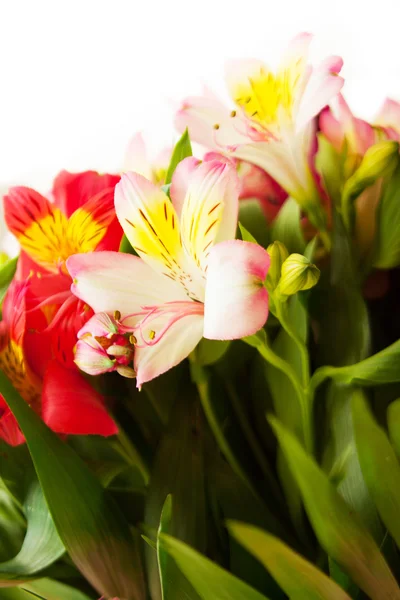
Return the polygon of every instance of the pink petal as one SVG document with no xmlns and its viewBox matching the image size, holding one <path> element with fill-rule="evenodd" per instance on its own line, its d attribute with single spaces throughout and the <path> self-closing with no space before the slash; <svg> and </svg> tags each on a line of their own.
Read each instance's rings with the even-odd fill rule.
<svg viewBox="0 0 400 600">
<path fill-rule="evenodd" d="M 172 202 L 179 217 L 181 214 L 182 208 L 191 176 L 193 172 L 201 162 L 200 160 L 194 157 L 188 157 L 179 163 L 174 172 L 171 183 L 170 194 Z"/>
<path fill-rule="evenodd" d="M 375 124 L 380 126 L 392 128 L 398 132 L 400 132 L 400 103 L 390 98 L 386 98 L 375 120 Z"/>
<path fill-rule="evenodd" d="M 268 294 L 263 285 L 270 263 L 269 255 L 262 247 L 255 244 L 238 240 L 234 240 L 221 243 L 215 246 L 210 253 L 207 274 L 204 320 L 204 338 L 221 340 L 238 339 L 256 333 L 266 322 L 268 315 Z"/>
<path fill-rule="evenodd" d="M 192 314 L 184 315 L 173 323 L 166 331 L 159 341 L 153 345 L 141 343 L 138 337 L 138 344 L 135 349 L 134 363 L 137 376 L 137 386 L 140 388 L 142 384 L 155 378 L 178 364 L 186 358 L 194 349 L 202 338 L 204 318 L 202 312 L 204 306 L 199 303 L 190 303 L 197 304 L 197 314 Z M 170 314 L 160 314 L 149 326 L 153 329 L 155 337 L 167 325 L 170 319 Z M 149 332 L 144 333 L 148 337 Z"/>
<path fill-rule="evenodd" d="M 90 333 L 93 337 L 97 336 L 104 337 L 110 337 L 114 334 L 119 333 L 118 324 L 115 319 L 104 312 L 100 313 L 97 313 L 90 318 L 78 332 L 78 337 L 81 338 L 86 334 Z"/>
<path fill-rule="evenodd" d="M 87 435 L 93 434 L 108 436 L 118 433 L 117 426 L 107 412 L 104 403 L 103 397 L 97 392 L 92 387 L 77 370 L 68 369 L 62 366 L 56 361 L 51 361 L 45 375 L 42 399 L 42 416 L 44 421 L 53 431 L 64 434 Z"/>
<path fill-rule="evenodd" d="M 189 179 L 189 183 L 181 214 L 181 232 L 183 245 L 196 263 L 204 269 L 207 263 L 208 252 L 213 244 L 223 240 L 234 239 L 236 232 L 238 216 L 238 201 L 240 185 L 236 170 L 233 165 L 218 161 L 206 161 L 193 170 Z"/>
<path fill-rule="evenodd" d="M 125 156 L 123 170 L 126 171 L 130 171 L 138 173 L 151 180 L 152 178 L 152 170 L 144 140 L 141 133 L 136 133 L 130 140 Z"/>
<path fill-rule="evenodd" d="M 291 66 L 294 62 L 302 61 L 304 64 L 308 58 L 309 47 L 311 42 L 313 38 L 312 34 L 304 32 L 297 35 L 289 44 L 281 62 L 280 68 L 287 68 Z"/>
<path fill-rule="evenodd" d="M 344 79 L 338 75 L 341 69 L 343 63 L 341 57 L 333 56 L 328 58 L 318 67 L 313 70 L 302 96 L 296 119 L 296 130 L 299 131 L 325 107 L 340 91 L 344 84 Z"/>
<path fill-rule="evenodd" d="M 90 375 L 94 376 L 113 371 L 115 367 L 115 361 L 110 359 L 110 358 L 106 352 L 94 338 L 90 338 L 77 341 L 74 359 L 79 369 Z"/>
<path fill-rule="evenodd" d="M 319 118 L 319 125 L 322 132 L 326 138 L 333 146 L 337 152 L 340 152 L 344 142 L 345 136 L 343 127 L 339 120 L 334 117 L 332 110 L 328 106 L 321 111 Z"/>
<path fill-rule="evenodd" d="M 166 277 L 160 275 L 154 271 L 140 258 L 128 254 L 113 252 L 96 252 L 94 253 L 74 255 L 67 260 L 67 267 L 73 280 L 72 291 L 77 297 L 83 300 L 97 312 L 106 312 L 112 314 L 118 309 L 122 315 L 138 312 L 142 306 L 158 304 L 162 302 L 188 299 L 182 287 Z"/>
<path fill-rule="evenodd" d="M 188 97 L 183 103 L 175 118 L 175 125 L 178 130 L 182 132 L 188 127 L 191 140 L 208 148 L 223 151 L 238 144 L 247 142 L 249 139 L 246 133 L 246 127 L 241 123 L 238 115 L 232 118 L 230 109 L 226 108 L 219 102 L 208 97 Z"/>
</svg>

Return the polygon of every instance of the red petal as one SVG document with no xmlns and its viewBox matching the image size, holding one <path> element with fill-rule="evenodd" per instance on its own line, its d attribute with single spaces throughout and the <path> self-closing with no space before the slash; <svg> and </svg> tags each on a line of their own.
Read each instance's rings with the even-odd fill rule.
<svg viewBox="0 0 400 600">
<path fill-rule="evenodd" d="M 7 443 L 12 446 L 17 446 L 24 443 L 25 441 L 24 437 L 13 414 L 12 414 L 5 401 L 3 396 L 0 394 L 0 439 L 2 439 Z"/>
<path fill-rule="evenodd" d="M 105 409 L 103 397 L 97 392 L 92 387 L 77 370 L 67 369 L 54 360 L 49 363 L 45 376 L 42 399 L 42 416 L 45 423 L 53 430 L 58 433 L 65 434 L 85 435 L 94 434 L 108 436 L 116 434 L 118 430 L 116 425 Z"/>
<path fill-rule="evenodd" d="M 70 173 L 66 171 L 61 171 L 54 181 L 53 186 L 52 194 L 56 204 L 68 217 L 95 195 L 109 188 L 114 188 L 120 179 L 119 175 L 104 174 L 102 175 L 94 171 L 89 171 L 78 173 Z"/>
</svg>

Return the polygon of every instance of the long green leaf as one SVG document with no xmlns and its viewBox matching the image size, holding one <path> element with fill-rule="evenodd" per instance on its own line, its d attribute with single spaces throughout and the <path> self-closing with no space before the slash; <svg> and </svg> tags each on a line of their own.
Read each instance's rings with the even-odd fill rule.
<svg viewBox="0 0 400 600">
<path fill-rule="evenodd" d="M 377 268 L 388 269 L 397 267 L 400 263 L 400 169 L 399 166 L 388 183 L 378 206 L 377 242 L 375 256 L 373 262 L 373 266 Z"/>
<path fill-rule="evenodd" d="M 376 354 L 364 360 L 349 366 L 341 367 L 324 366 L 317 369 L 313 376 L 310 385 L 314 391 L 326 378 L 332 378 L 338 383 L 346 385 L 356 385 L 368 387 L 382 384 L 400 382 L 400 371 L 399 367 L 400 355 L 400 340 L 397 341 Z"/>
<path fill-rule="evenodd" d="M 357 448 L 362 471 L 366 482 L 382 520 L 400 549 L 400 465 L 395 453 L 384 431 L 376 422 L 372 415 L 362 392 L 358 391 L 353 397 L 352 406 L 353 418 Z"/>
<path fill-rule="evenodd" d="M 389 405 L 387 413 L 388 426 L 390 438 L 398 458 L 400 459 L 400 399 L 398 399 Z"/>
<path fill-rule="evenodd" d="M 27 519 L 27 532 L 20 551 L 13 559 L 0 564 L 0 587 L 8 585 L 15 585 L 15 580 L 21 581 L 43 570 L 57 560 L 65 551 L 54 525 L 53 520 L 48 510 L 42 491 L 38 482 L 33 482 L 25 504 L 25 511 Z"/>
<path fill-rule="evenodd" d="M 191 548 L 187 545 L 166 534 L 160 534 L 160 544 L 174 559 L 184 574 L 191 583 L 203 600 L 267 600 L 266 597 L 233 575 Z"/>
<path fill-rule="evenodd" d="M 155 530 L 159 528 L 161 517 L 161 528 L 167 529 L 168 533 L 188 543 L 203 552 L 206 547 L 206 531 L 207 527 L 204 465 L 202 441 L 202 428 L 195 390 L 191 386 L 190 382 L 185 379 L 182 383 L 172 413 L 180 418 L 171 418 L 167 429 L 158 446 L 147 496 L 145 512 L 145 524 L 147 529 Z M 158 554 L 151 548 L 145 548 L 147 572 L 151 596 L 155 600 L 161 599 L 163 592 L 165 599 L 172 598 L 178 600 L 185 597 L 184 593 L 191 598 L 195 593 L 189 593 L 190 584 L 186 581 L 172 559 L 158 545 Z M 170 494 L 173 498 L 171 512 L 168 516 L 168 503 L 166 499 Z M 163 582 L 159 580 L 160 565 L 158 560 L 162 554 L 162 570 Z M 189 393 L 192 388 L 193 398 Z"/>
<path fill-rule="evenodd" d="M 275 419 L 271 417 L 270 421 L 272 425 L 301 492 L 306 510 L 317 537 L 321 545 L 330 556 L 342 567 L 346 570 L 359 587 L 365 591 L 373 600 L 389 600 L 400 599 L 400 589 L 378 547 L 369 533 L 336 490 L 333 485 L 311 457 L 307 455 L 300 442 Z"/>
<path fill-rule="evenodd" d="M 238 522 L 230 521 L 227 526 L 231 534 L 267 568 L 281 587 L 289 597 L 298 600 L 350 600 L 349 596 L 335 583 L 321 571 L 278 539 L 266 532 L 253 526 Z"/>
<path fill-rule="evenodd" d="M 20 589 L 35 594 L 48 600 L 94 600 L 94 597 L 90 598 L 85 594 L 79 590 L 63 583 L 50 579 L 44 578 L 22 585 Z M 30 597 L 27 593 L 25 600 L 34 600 L 34 596 Z"/>
<path fill-rule="evenodd" d="M 167 172 L 165 180 L 165 184 L 167 185 L 171 183 L 173 174 L 178 164 L 185 158 L 192 156 L 192 149 L 187 128 L 176 144 L 173 151 L 169 166 Z"/>
<path fill-rule="evenodd" d="M 127 600 L 144 598 L 144 585 L 140 557 L 128 525 L 117 506 L 92 473 L 71 448 L 61 441 L 39 418 L 14 389 L 4 374 L 0 372 L 0 390 L 17 420 L 26 439 L 45 498 L 59 535 L 76 566 L 100 593 L 110 596 L 119 596 Z"/>
</svg>

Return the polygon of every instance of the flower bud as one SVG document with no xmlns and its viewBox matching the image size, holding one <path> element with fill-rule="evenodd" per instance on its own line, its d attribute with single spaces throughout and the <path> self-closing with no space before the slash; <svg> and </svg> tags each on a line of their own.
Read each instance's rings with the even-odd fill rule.
<svg viewBox="0 0 400 600">
<path fill-rule="evenodd" d="M 267 276 L 266 281 L 267 286 L 269 290 L 273 291 L 277 286 L 281 277 L 281 271 L 284 261 L 288 258 L 289 254 L 284 244 L 278 241 L 276 241 L 268 246 L 267 251 L 270 257 L 270 265 Z"/>
<path fill-rule="evenodd" d="M 320 274 L 320 270 L 304 256 L 299 254 L 291 254 L 283 263 L 281 271 L 281 278 L 279 284 L 279 292 L 283 295 L 287 296 L 295 294 L 300 291 L 303 291 L 312 288 L 318 282 Z"/>
<path fill-rule="evenodd" d="M 373 184 L 378 178 L 385 177 L 393 172 L 399 161 L 399 146 L 398 142 L 391 140 L 387 140 L 376 144 L 370 147 L 365 154 L 358 169 L 354 173 L 347 182 L 344 189 L 344 195 L 346 198 L 355 197 L 361 193 L 365 188 Z"/>
<path fill-rule="evenodd" d="M 113 318 L 106 313 L 98 313 L 91 318 L 78 333 L 78 340 L 75 350 L 75 362 L 81 370 L 91 375 L 97 375 L 108 372 L 116 371 L 126 377 L 134 377 L 134 371 L 131 366 L 134 355 L 134 347 L 136 343 L 136 339 L 132 332 L 125 331 L 118 321 L 121 315 L 115 314 Z"/>
</svg>

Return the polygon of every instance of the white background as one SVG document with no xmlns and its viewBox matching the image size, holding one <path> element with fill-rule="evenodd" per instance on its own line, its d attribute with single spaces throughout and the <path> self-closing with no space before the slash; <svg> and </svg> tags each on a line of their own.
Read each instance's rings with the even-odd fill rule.
<svg viewBox="0 0 400 600">
<path fill-rule="evenodd" d="M 311 55 L 318 61 L 329 54 L 339 54 L 344 57 L 345 94 L 353 109 L 361 116 L 372 117 L 386 94 L 400 100 L 400 0 L 229 0 L 111 0 L 0 0 L 0 185 L 23 183 L 45 190 L 59 169 L 79 170 L 93 168 L 103 171 L 117 171 L 121 167 L 125 147 L 131 135 L 138 129 L 148 133 L 155 148 L 172 143 L 176 136 L 171 123 L 174 108 L 184 96 L 199 92 L 205 82 L 220 93 L 223 89 L 223 65 L 226 58 L 245 56 L 262 58 L 274 66 L 288 40 L 300 31 L 309 31 L 315 34 Z"/>
</svg>

